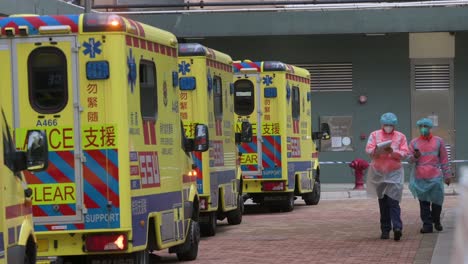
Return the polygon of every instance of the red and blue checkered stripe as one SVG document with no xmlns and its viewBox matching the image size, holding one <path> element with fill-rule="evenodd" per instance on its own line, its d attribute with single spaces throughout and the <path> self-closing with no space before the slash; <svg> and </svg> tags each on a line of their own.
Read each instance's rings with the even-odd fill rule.
<svg viewBox="0 0 468 264">
<path fill-rule="evenodd" d="M 276 169 L 274 170 L 280 169 L 282 165 L 281 152 L 281 136 L 263 136 L 262 151 L 262 165 L 265 170 Z M 241 144 L 239 147 L 239 151 L 244 154 L 254 153 L 258 153 L 257 142 L 257 138 L 258 137 L 254 136 L 252 142 L 248 143 Z M 244 171 L 254 171 L 258 170 L 258 165 L 241 165 L 241 169 Z"/>
<path fill-rule="evenodd" d="M 5 35 L 5 28 L 10 27 L 15 29 L 15 34 L 19 34 L 19 26 L 28 26 L 28 35 L 35 35 L 40 34 L 38 30 L 40 26 L 51 26 L 66 25 L 70 26 L 72 32 L 78 32 L 78 27 L 79 15 L 56 15 L 54 16 L 35 16 L 13 17 L 9 17 L 1 18 L 0 21 L 1 35 Z"/>
<path fill-rule="evenodd" d="M 194 164 L 196 165 L 197 179 L 197 186 L 198 192 L 199 194 L 203 194 L 203 172 L 202 157 L 202 153 L 200 152 L 194 152 L 193 156 L 192 154 Z"/>
<path fill-rule="evenodd" d="M 83 167 L 83 177 L 84 205 L 88 211 L 88 215 L 113 213 L 120 214 L 118 162 L 118 154 L 117 150 L 109 149 L 107 150 L 89 150 L 84 152 L 86 158 L 86 162 Z M 30 184 L 61 183 L 72 183 L 76 181 L 74 169 L 74 160 L 73 151 L 58 151 L 56 152 L 49 152 L 49 166 L 47 171 L 35 173 L 36 174 L 27 173 L 27 179 Z M 71 216 L 76 214 L 76 204 L 60 204 L 60 210 L 55 210 L 53 205 L 42 205 L 33 205 L 33 216 L 38 217 Z M 88 229 L 110 227 L 120 227 L 120 220 L 118 219 L 109 224 L 104 220 L 87 223 L 67 224 L 66 230 L 81 229 Z M 37 231 L 44 231 L 51 230 L 53 224 L 49 225 L 35 225 Z M 74 192 L 77 196 L 82 194 Z M 111 208 L 107 207 L 110 203 Z"/>
</svg>

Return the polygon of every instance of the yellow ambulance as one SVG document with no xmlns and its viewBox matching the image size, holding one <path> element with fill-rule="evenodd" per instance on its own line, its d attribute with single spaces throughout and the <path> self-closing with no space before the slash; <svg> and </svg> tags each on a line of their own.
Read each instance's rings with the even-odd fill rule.
<svg viewBox="0 0 468 264">
<path fill-rule="evenodd" d="M 273 211 L 293 211 L 296 196 L 301 196 L 307 205 L 316 205 L 320 199 L 320 171 L 318 159 L 318 152 L 314 140 L 329 137 L 329 125 L 323 124 L 322 131 L 312 133 L 312 119 L 310 81 L 310 75 L 307 70 L 291 65 L 276 61 L 268 61 L 254 62 L 246 60 L 233 62 L 234 76 L 234 104 L 235 120 L 238 125 L 235 131 L 242 131 L 241 122 L 249 121 L 253 127 L 253 142 L 240 144 L 242 176 L 242 189 L 246 199 L 251 199 L 256 203 L 269 207 Z"/>
<path fill-rule="evenodd" d="M 200 205 L 200 226 L 202 235 L 211 236 L 215 235 L 217 220 L 222 220 L 226 218 L 228 223 L 233 225 L 240 224 L 242 220 L 243 202 L 239 187 L 241 172 L 238 163 L 238 152 L 236 138 L 241 139 L 234 134 L 233 79 L 232 60 L 230 56 L 197 43 L 181 43 L 179 47 L 179 64 L 180 96 L 179 107 L 187 138 L 193 138 L 195 124 L 207 124 L 210 137 L 209 152 L 195 153 L 194 158 L 197 174 L 197 183 Z M 249 137 L 246 134 L 243 138 Z"/>
<path fill-rule="evenodd" d="M 49 139 L 49 166 L 47 171 L 26 175 L 33 191 L 32 207 L 38 244 L 38 256 L 45 261 L 54 260 L 72 263 L 148 263 L 156 250 L 168 249 L 181 260 L 192 260 L 197 257 L 200 232 L 198 223 L 199 207 L 195 171 L 192 166 L 192 152 L 208 150 L 208 126 L 201 124 L 196 125 L 194 139 L 185 138 L 179 114 L 178 87 L 177 39 L 172 33 L 112 14 L 91 13 L 78 15 L 30 16 L 7 17 L 0 20 L 1 34 L 1 46 L 8 50 L 10 63 L 3 63 L 2 80 L 11 78 L 17 142 L 23 142 L 26 128 L 44 129 Z"/>
<path fill-rule="evenodd" d="M 5 76 L 3 71 L 1 74 L 2 82 L 0 85 L 2 92 L 0 99 L 0 129 L 2 137 L 0 143 L 0 176 L 0 264 L 14 264 L 19 263 L 32 264 L 36 263 L 36 249 L 37 245 L 32 218 L 32 209 L 31 202 L 32 190 L 27 184 L 22 170 L 26 170 L 38 172 L 47 168 L 48 160 L 47 140 L 44 131 L 36 130 L 28 131 L 25 137 L 25 151 L 18 151 L 15 144 L 13 126 L 15 121 L 13 117 L 13 111 L 11 83 L 10 79 Z M 6 46 L 0 44 L 0 59 L 4 65 L 10 62 L 9 52 Z"/>
</svg>

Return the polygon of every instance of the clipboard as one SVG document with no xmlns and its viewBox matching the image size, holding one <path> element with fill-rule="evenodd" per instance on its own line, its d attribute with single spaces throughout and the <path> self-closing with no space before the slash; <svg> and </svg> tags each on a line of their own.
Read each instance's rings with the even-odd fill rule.
<svg viewBox="0 0 468 264">
<path fill-rule="evenodd" d="M 377 148 L 379 149 L 383 149 L 391 146 L 392 140 L 388 140 L 377 144 Z"/>
</svg>

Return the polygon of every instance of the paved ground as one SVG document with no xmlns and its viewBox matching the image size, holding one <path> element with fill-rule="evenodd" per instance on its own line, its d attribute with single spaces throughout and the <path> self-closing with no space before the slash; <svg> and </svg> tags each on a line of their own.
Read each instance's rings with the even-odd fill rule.
<svg viewBox="0 0 468 264">
<path fill-rule="evenodd" d="M 420 264 L 430 263 L 439 234 L 420 234 L 419 203 L 409 195 L 405 195 L 402 202 L 403 236 L 401 241 L 379 239 L 380 235 L 378 205 L 376 200 L 368 199 L 361 195 L 362 191 L 351 191 L 350 198 L 342 199 L 328 199 L 325 191 L 325 199 L 315 206 L 305 206 L 302 200 L 297 200 L 295 210 L 289 213 L 269 213 L 254 205 L 246 206 L 246 213 L 240 226 L 228 226 L 226 221 L 218 222 L 217 236 L 202 238 L 200 244 L 198 260 L 189 263 L 318 263 L 361 263 L 397 264 L 410 263 Z M 457 204 L 457 195 L 448 195 L 445 201 L 443 214 L 452 211 Z M 175 255 L 163 252 L 157 252 L 163 258 L 157 263 L 177 263 Z"/>
</svg>

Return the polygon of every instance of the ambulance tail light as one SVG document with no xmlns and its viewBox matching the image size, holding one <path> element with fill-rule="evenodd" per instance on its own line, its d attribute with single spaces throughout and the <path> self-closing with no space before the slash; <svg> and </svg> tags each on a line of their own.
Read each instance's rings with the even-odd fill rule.
<svg viewBox="0 0 468 264">
<path fill-rule="evenodd" d="M 13 37 L 15 34 L 15 29 L 11 27 L 6 27 L 5 30 L 6 35 L 9 37 Z"/>
<path fill-rule="evenodd" d="M 207 198 L 200 198 L 200 210 L 207 210 L 208 206 Z"/>
<path fill-rule="evenodd" d="M 262 184 L 262 190 L 265 191 L 284 191 L 285 189 L 285 182 L 283 181 L 264 181 Z"/>
<path fill-rule="evenodd" d="M 85 251 L 89 252 L 110 251 L 123 251 L 127 250 L 128 246 L 128 240 L 126 234 L 99 234 L 97 235 L 90 235 L 85 238 Z"/>
<path fill-rule="evenodd" d="M 19 33 L 22 36 L 27 36 L 29 33 L 29 28 L 26 26 L 20 26 L 18 27 Z"/>
<path fill-rule="evenodd" d="M 313 154 L 312 152 L 312 158 L 314 159 L 318 158 L 319 155 L 318 152 L 314 152 Z"/>
</svg>

